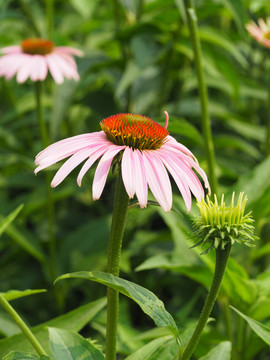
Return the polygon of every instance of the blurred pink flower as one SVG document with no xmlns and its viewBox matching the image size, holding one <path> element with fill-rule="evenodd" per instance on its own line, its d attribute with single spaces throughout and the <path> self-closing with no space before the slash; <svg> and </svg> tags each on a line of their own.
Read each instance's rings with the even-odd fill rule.
<svg viewBox="0 0 270 360">
<path fill-rule="evenodd" d="M 258 25 L 253 21 L 246 25 L 246 28 L 252 37 L 254 38 L 260 43 L 266 47 L 270 48 L 270 17 L 268 17 L 265 22 L 262 18 L 258 20 Z"/>
<path fill-rule="evenodd" d="M 84 134 L 62 140 L 51 145 L 37 155 L 35 162 L 37 166 L 35 173 L 54 164 L 63 159 L 70 157 L 58 170 L 52 181 L 51 186 L 55 187 L 61 183 L 72 170 L 82 162 L 86 160 L 77 177 L 77 182 L 80 187 L 82 179 L 85 174 L 96 161 L 101 158 L 98 163 L 93 182 L 92 192 L 94 200 L 99 199 L 101 195 L 113 160 L 117 158 L 121 163 L 122 178 L 127 193 L 131 199 L 136 194 L 139 204 L 143 208 L 147 206 L 148 185 L 161 207 L 167 212 L 172 208 L 172 190 L 168 172 L 170 173 L 182 195 L 188 211 L 191 207 L 191 191 L 197 199 L 204 198 L 204 190 L 198 178 L 192 168 L 203 178 L 206 188 L 210 189 L 206 174 L 200 167 L 195 157 L 185 146 L 177 142 L 167 131 L 168 115 L 165 111 L 166 117 L 165 128 L 151 119 L 140 115 L 126 114 L 118 114 L 105 119 L 100 124 L 102 131 Z"/>
<path fill-rule="evenodd" d="M 17 83 L 23 83 L 29 78 L 33 81 L 42 81 L 47 77 L 48 69 L 57 85 L 63 83 L 64 78 L 70 79 L 79 80 L 79 76 L 76 64 L 72 55 L 81 56 L 84 54 L 79 50 L 71 47 L 61 46 L 63 47 L 55 47 L 54 43 L 49 40 L 37 38 L 35 39 L 27 39 L 22 42 L 20 46 L 11 46 L 0 49 L 3 55 L 0 59 L 0 76 L 4 76 L 7 79 L 11 79 L 17 72 Z"/>
</svg>

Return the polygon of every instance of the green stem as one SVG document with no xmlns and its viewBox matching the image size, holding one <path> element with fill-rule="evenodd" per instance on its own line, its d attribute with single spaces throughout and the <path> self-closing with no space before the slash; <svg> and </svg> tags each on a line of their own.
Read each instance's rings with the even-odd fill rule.
<svg viewBox="0 0 270 360">
<path fill-rule="evenodd" d="M 49 172 L 46 172 L 46 179 L 47 201 L 47 208 L 48 230 L 49 247 L 50 255 L 50 269 L 52 280 L 54 280 L 57 276 L 57 265 L 56 246 L 54 232 L 54 203 L 52 191 L 50 184 L 51 180 L 51 176 Z M 42 108 L 41 97 L 42 89 L 42 85 L 40 81 L 36 81 L 36 98 L 37 112 L 43 148 L 47 147 L 49 144 L 49 137 L 48 132 L 44 118 Z M 59 307 L 60 309 L 63 304 L 63 298 L 62 294 L 59 289 L 55 288 L 55 293 Z"/>
<path fill-rule="evenodd" d="M 46 8 L 47 26 L 47 30 L 48 38 L 51 39 L 53 38 L 54 20 L 54 0 L 46 0 Z"/>
<path fill-rule="evenodd" d="M 38 354 L 40 356 L 44 355 L 47 356 L 46 352 L 45 351 L 39 342 L 26 324 L 19 315 L 8 302 L 4 297 L 4 296 L 0 294 L 0 304 L 7 313 L 8 313 L 24 334 L 32 345 Z"/>
<path fill-rule="evenodd" d="M 43 114 L 42 108 L 41 97 L 42 89 L 42 85 L 41 81 L 37 81 L 36 83 L 35 81 L 35 87 L 36 93 L 35 91 L 36 99 L 37 113 L 39 124 L 41 135 L 42 143 L 43 147 L 47 147 L 49 144 L 49 137 L 46 125 Z"/>
<path fill-rule="evenodd" d="M 107 272 L 117 276 L 119 275 L 120 260 L 123 234 L 128 209 L 129 199 L 123 184 L 120 166 L 119 168 L 115 191 L 113 211 L 110 236 L 108 247 L 108 255 Z M 106 344 L 106 360 L 116 360 L 116 355 L 117 330 L 119 307 L 119 296 L 118 292 L 112 289 L 108 288 L 107 293 L 107 321 Z"/>
<path fill-rule="evenodd" d="M 266 157 L 268 157 L 270 154 L 270 76 L 268 76 L 268 113 L 267 130 L 266 138 L 265 153 Z"/>
<path fill-rule="evenodd" d="M 208 172 L 210 184 L 212 189 L 212 193 L 217 193 L 217 181 L 215 171 L 215 155 L 212 134 L 210 117 L 208 105 L 208 95 L 203 68 L 202 53 L 198 30 L 197 18 L 194 6 L 192 0 L 184 0 L 191 40 L 193 46 L 194 56 L 194 60 L 196 68 L 198 84 L 200 101 L 201 106 L 202 124 L 202 129 L 204 141 L 204 145 L 208 164 Z"/>
<path fill-rule="evenodd" d="M 231 248 L 231 244 L 227 244 L 223 251 L 219 246 L 216 250 L 216 259 L 215 270 L 213 278 L 209 292 L 204 305 L 203 309 L 196 327 L 193 334 L 186 347 L 180 359 L 183 360 L 189 360 L 195 349 L 198 343 L 204 328 L 207 322 L 211 312 L 219 291 L 228 260 L 230 253 Z"/>
</svg>

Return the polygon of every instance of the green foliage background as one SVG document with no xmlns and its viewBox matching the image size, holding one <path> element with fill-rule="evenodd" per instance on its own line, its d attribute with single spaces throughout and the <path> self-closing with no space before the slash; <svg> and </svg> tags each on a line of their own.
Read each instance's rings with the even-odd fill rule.
<svg viewBox="0 0 270 360">
<path fill-rule="evenodd" d="M 79 82 L 67 81 L 59 87 L 50 78 L 44 83 L 42 100 L 51 142 L 82 133 L 99 130 L 99 121 L 108 116 L 123 112 L 140 113 L 164 124 L 163 109 L 170 113 L 169 131 L 179 141 L 189 147 L 199 160 L 201 166 L 207 171 L 202 138 L 200 110 L 192 50 L 182 0 L 74 0 L 54 2 L 53 27 L 49 23 L 46 7 L 50 2 L 29 0 L 11 1 L 0 0 L 0 47 L 19 44 L 25 38 L 40 36 L 46 38 L 50 35 L 56 45 L 74 46 L 84 51 L 85 57 L 76 60 L 81 78 Z M 252 326 L 228 306 L 233 305 L 240 312 L 266 326 L 270 326 L 270 244 L 270 159 L 265 156 L 266 129 L 270 114 L 270 72 L 269 49 L 264 48 L 248 35 L 244 25 L 251 19 L 265 18 L 270 12 L 270 1 L 254 0 L 198 0 L 196 4 L 205 73 L 209 92 L 210 108 L 219 182 L 219 192 L 230 198 L 232 191 L 244 191 L 249 197 L 248 207 L 256 221 L 256 234 L 261 239 L 253 249 L 235 244 L 222 289 L 212 315 L 215 321 L 209 322 L 193 359 L 217 359 L 216 354 L 208 355 L 216 345 L 225 354 L 222 360 L 229 359 L 231 339 L 237 360 L 269 360 L 267 340 L 257 335 Z M 100 298 L 94 315 L 72 328 L 69 317 L 63 327 L 98 340 L 98 347 L 104 346 L 106 313 L 103 298 L 107 290 L 102 285 L 77 279 L 59 282 L 54 287 L 49 268 L 46 204 L 46 184 L 44 172 L 34 176 L 34 157 L 42 148 L 37 116 L 33 83 L 17 84 L 15 79 L 8 81 L 0 77 L 0 212 L 2 220 L 24 203 L 14 222 L 6 223 L 0 242 L 0 290 L 5 293 L 10 290 L 47 289 L 46 293 L 37 294 L 12 301 L 13 305 L 32 327 L 78 308 L 82 315 L 86 310 L 79 307 Z M 197 213 L 195 201 L 191 212 L 187 215 L 181 197 L 174 187 L 174 208 L 182 213 L 172 212 L 166 214 L 158 207 L 149 205 L 145 210 L 134 208 L 129 211 L 124 240 L 120 276 L 153 291 L 165 304 L 166 308 L 173 316 L 183 336 L 188 336 L 199 314 L 210 283 L 214 264 L 214 254 L 199 256 L 201 249 L 188 249 L 192 244 L 192 220 Z M 105 271 L 107 246 L 113 197 L 114 173 L 110 175 L 101 200 L 93 202 L 91 195 L 93 170 L 86 175 L 81 189 L 77 187 L 75 170 L 60 186 L 53 190 L 55 206 L 55 232 L 57 243 L 57 274 L 78 271 Z M 154 324 L 137 305 L 122 296 L 119 332 L 119 359 L 175 359 L 165 350 L 173 346 L 165 328 L 153 328 Z M 19 331 L 4 312 L 0 310 L 0 353 L 3 358 L 11 348 L 6 345 Z M 159 353 L 144 350 L 142 358 L 136 353 L 144 344 L 149 349 L 161 349 Z M 56 336 L 53 327 L 61 327 L 57 322 L 51 325 L 50 336 Z M 24 341 L 18 350 L 31 351 Z M 58 165 L 49 170 L 51 177 Z"/>
</svg>

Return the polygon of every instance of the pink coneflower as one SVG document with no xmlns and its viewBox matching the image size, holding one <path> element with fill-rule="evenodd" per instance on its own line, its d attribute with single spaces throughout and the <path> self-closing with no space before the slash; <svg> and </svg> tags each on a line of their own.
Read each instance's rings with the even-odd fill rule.
<svg viewBox="0 0 270 360">
<path fill-rule="evenodd" d="M 260 43 L 266 47 L 270 48 L 270 17 L 268 17 L 265 22 L 263 19 L 259 19 L 258 22 L 259 26 L 253 21 L 246 25 L 246 28 L 252 37 L 254 38 Z"/>
<path fill-rule="evenodd" d="M 11 79 L 17 72 L 17 83 L 23 83 L 29 78 L 33 81 L 41 81 L 45 79 L 49 70 L 54 80 L 58 84 L 62 84 L 65 78 L 70 79 L 79 80 L 79 76 L 76 64 L 73 58 L 73 55 L 82 56 L 83 54 L 80 50 L 67 46 L 56 47 L 52 41 L 38 38 L 22 40 L 21 46 L 11 46 L 1 49 L 1 51 L 4 55 L 0 58 L 0 76 L 3 76 L 7 79 Z"/>
<path fill-rule="evenodd" d="M 118 114 L 105 119 L 100 124 L 102 131 L 84 134 L 62 140 L 51 145 L 37 155 L 35 160 L 36 168 L 35 173 L 66 158 L 70 157 L 60 168 L 52 180 L 51 186 L 55 187 L 61 183 L 72 170 L 82 162 L 86 160 L 79 173 L 77 180 L 78 185 L 81 186 L 82 179 L 85 174 L 96 161 L 101 158 L 98 163 L 93 182 L 92 192 L 94 200 L 99 199 L 101 195 L 113 160 L 116 159 L 121 162 L 122 179 L 127 193 L 131 199 L 136 194 L 140 207 L 144 209 L 147 205 L 148 186 L 161 207 L 167 212 L 172 208 L 172 190 L 168 172 L 169 172 L 177 185 L 183 197 L 188 211 L 191 207 L 191 191 L 198 200 L 204 197 L 204 190 L 198 178 L 192 168 L 203 178 L 206 188 L 210 189 L 206 174 L 200 167 L 192 153 L 183 145 L 177 142 L 167 131 L 168 115 L 166 111 L 166 123 L 164 128 L 151 119 L 144 116 L 131 114 Z"/>
</svg>

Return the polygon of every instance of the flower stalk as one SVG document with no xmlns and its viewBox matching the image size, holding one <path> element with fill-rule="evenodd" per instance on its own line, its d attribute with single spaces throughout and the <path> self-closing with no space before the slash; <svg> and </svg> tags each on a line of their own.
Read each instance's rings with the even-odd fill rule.
<svg viewBox="0 0 270 360">
<path fill-rule="evenodd" d="M 46 172 L 46 179 L 47 201 L 47 209 L 48 231 L 49 246 L 50 258 L 50 270 L 51 276 L 53 280 L 57 277 L 57 264 L 56 245 L 54 233 L 54 204 L 52 190 L 50 184 L 51 180 L 49 172 Z M 42 89 L 42 85 L 40 81 L 35 82 L 36 88 L 36 100 L 37 112 L 40 130 L 42 143 L 44 147 L 48 146 L 49 142 L 49 137 L 46 125 L 43 114 L 42 107 L 41 99 Z M 58 289 L 55 288 L 55 293 L 57 300 L 59 308 L 63 307 L 62 306 L 63 300 L 61 293 Z"/>
<path fill-rule="evenodd" d="M 128 210 L 129 198 L 124 186 L 120 167 L 119 166 L 114 197 L 114 201 L 110 237 L 108 247 L 107 272 L 117 276 L 119 275 L 120 260 L 123 234 Z M 116 360 L 117 329 L 119 310 L 119 293 L 115 290 L 108 288 L 107 293 L 107 320 L 106 343 L 106 360 Z"/>
<path fill-rule="evenodd" d="M 195 349 L 199 341 L 204 328 L 207 322 L 213 307 L 219 291 L 225 271 L 229 257 L 231 249 L 231 243 L 228 243 L 223 250 L 220 245 L 216 250 L 216 259 L 214 275 L 212 281 L 208 296 L 207 297 L 203 309 L 196 327 L 193 334 L 186 347 L 180 359 L 183 360 L 189 360 Z"/>
<path fill-rule="evenodd" d="M 215 194 L 213 203 L 207 195 L 206 202 L 203 198 L 197 204 L 200 210 L 200 217 L 194 221 L 195 235 L 198 240 L 193 247 L 200 245 L 204 246 L 208 243 L 209 247 L 201 254 L 205 254 L 215 248 L 216 253 L 216 258 L 215 269 L 210 289 L 197 325 L 191 338 L 179 359 L 184 360 L 189 360 L 193 353 L 200 339 L 201 335 L 210 315 L 219 291 L 228 261 L 232 245 L 236 242 L 250 246 L 254 246 L 253 242 L 258 238 L 253 233 L 255 228 L 252 224 L 254 221 L 251 216 L 251 212 L 245 214 L 245 208 L 247 201 L 247 197 L 241 192 L 236 203 L 234 203 L 235 193 L 233 193 L 230 205 L 226 206 L 224 199 L 224 195 L 222 195 L 220 204 Z M 229 333 L 231 337 L 231 328 L 229 328 Z"/>
<path fill-rule="evenodd" d="M 45 351 L 39 342 L 30 329 L 18 314 L 4 297 L 1 293 L 0 296 L 0 304 L 3 308 L 10 316 L 18 326 L 37 352 L 39 356 L 47 356 L 46 352 Z"/>
<path fill-rule="evenodd" d="M 205 151 L 208 165 L 208 171 L 210 186 L 211 184 L 212 193 L 217 193 L 217 180 L 215 170 L 215 154 L 212 135 L 210 117 L 208 103 L 208 95 L 203 68 L 202 55 L 201 46 L 198 31 L 197 19 L 195 10 L 192 0 L 186 0 L 184 1 L 188 23 L 189 31 L 194 53 L 194 59 L 197 75 L 199 94 L 201 107 L 202 125 L 202 130 L 203 134 Z"/>
</svg>

